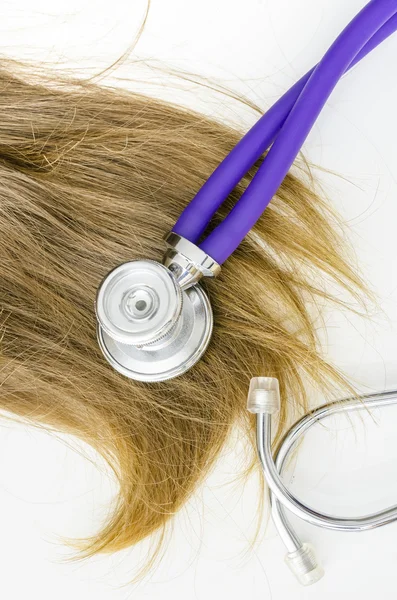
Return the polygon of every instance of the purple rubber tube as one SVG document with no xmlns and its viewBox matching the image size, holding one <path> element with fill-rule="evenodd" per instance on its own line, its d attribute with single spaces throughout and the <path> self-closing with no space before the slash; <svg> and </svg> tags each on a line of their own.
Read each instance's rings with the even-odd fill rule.
<svg viewBox="0 0 397 600">
<path fill-rule="evenodd" d="M 173 230 L 194 243 L 198 241 L 216 211 L 246 173 L 270 146 L 315 68 L 314 67 L 286 92 L 247 133 L 226 157 L 209 178 L 182 213 Z M 388 37 L 397 30 L 397 15 L 393 15 L 372 37 L 357 55 L 349 66 L 348 71 Z"/>
<path fill-rule="evenodd" d="M 371 0 L 351 22 L 340 35 L 314 70 L 290 112 L 264 161 L 253 180 L 236 205 L 225 219 L 204 241 L 200 246 L 204 251 L 221 264 L 229 257 L 259 218 L 277 191 L 327 100 L 340 78 L 364 46 L 373 36 L 397 11 L 397 0 Z"/>
</svg>

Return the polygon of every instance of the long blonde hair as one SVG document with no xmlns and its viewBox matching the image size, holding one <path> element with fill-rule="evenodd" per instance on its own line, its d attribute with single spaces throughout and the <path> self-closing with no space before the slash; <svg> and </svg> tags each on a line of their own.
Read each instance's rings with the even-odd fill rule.
<svg viewBox="0 0 397 600">
<path fill-rule="evenodd" d="M 330 208 L 300 176 L 288 175 L 269 208 L 223 269 L 218 279 L 205 285 L 214 308 L 215 326 L 210 348 L 200 362 L 185 375 L 163 383 L 145 384 L 122 377 L 103 358 L 96 341 L 94 301 L 98 284 L 109 270 L 121 262 L 141 257 L 159 260 L 163 253 L 163 235 L 171 229 L 178 215 L 242 134 L 232 128 L 191 111 L 135 93 L 102 87 L 89 82 L 41 83 L 0 70 L 0 302 L 1 306 L 0 387 L 1 409 L 81 438 L 105 457 L 119 480 L 119 497 L 111 517 L 96 536 L 83 542 L 85 553 L 117 551 L 163 529 L 209 472 L 234 425 L 242 427 L 254 445 L 253 419 L 245 409 L 249 379 L 257 374 L 279 378 L 283 400 L 279 426 L 280 433 L 293 412 L 307 408 L 307 381 L 328 395 L 339 385 L 347 385 L 342 376 L 321 357 L 309 306 L 314 299 L 327 296 L 322 281 L 329 277 L 355 295 L 363 290 L 361 280 L 344 258 L 338 220 Z M 226 214 L 256 172 L 252 169 L 218 213 L 216 223 Z"/>
</svg>

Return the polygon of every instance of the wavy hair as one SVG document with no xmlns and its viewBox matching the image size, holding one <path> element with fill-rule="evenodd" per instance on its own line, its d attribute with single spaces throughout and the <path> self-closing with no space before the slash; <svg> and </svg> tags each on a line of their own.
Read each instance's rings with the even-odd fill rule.
<svg viewBox="0 0 397 600">
<path fill-rule="evenodd" d="M 254 420 L 246 411 L 246 397 L 250 378 L 259 374 L 279 378 L 283 400 L 278 433 L 282 432 L 292 412 L 307 409 L 307 383 L 329 395 L 337 387 L 348 385 L 341 374 L 322 358 L 311 308 L 318 297 L 330 299 L 323 282 L 331 279 L 357 297 L 364 291 L 361 279 L 346 259 L 339 219 L 315 191 L 312 181 L 302 173 L 288 175 L 266 212 L 227 263 L 218 279 L 205 284 L 214 309 L 215 325 L 210 347 L 199 363 L 183 376 L 161 383 L 139 383 L 120 375 L 104 360 L 97 343 L 94 301 L 98 284 L 110 269 L 122 262 L 142 257 L 159 260 L 163 252 L 162 238 L 195 193 L 240 138 L 241 133 L 206 116 L 142 95 L 83 81 L 63 82 L 35 81 L 0 69 L 0 407 L 21 418 L 71 434 L 93 446 L 108 462 L 118 479 L 119 491 L 112 515 L 95 537 L 80 542 L 85 553 L 112 552 L 134 544 L 156 532 L 161 532 L 212 468 L 233 427 L 240 426 L 252 444 L 251 465 L 255 464 Z M 218 223 L 253 178 L 257 165 L 237 187 L 215 218 Z"/>
</svg>

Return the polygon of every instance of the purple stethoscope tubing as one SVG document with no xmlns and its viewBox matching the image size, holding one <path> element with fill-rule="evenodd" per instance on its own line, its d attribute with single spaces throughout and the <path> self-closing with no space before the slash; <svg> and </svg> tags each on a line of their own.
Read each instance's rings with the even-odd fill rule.
<svg viewBox="0 0 397 600">
<path fill-rule="evenodd" d="M 242 138 L 214 171 L 182 213 L 173 230 L 194 243 L 200 238 L 214 213 L 221 205 L 248 171 L 270 146 L 315 68 L 314 67 L 297 82 L 274 104 Z M 397 30 L 397 13 L 378 30 L 357 55 L 348 68 L 349 70 L 374 49 Z"/>
<path fill-rule="evenodd" d="M 342 75 L 397 29 L 397 0 L 372 0 L 343 31 L 316 67 L 303 77 L 277 102 L 267 112 L 241 140 L 219 166 L 182 213 L 173 230 L 194 243 L 198 241 L 215 212 L 249 169 L 260 157 L 273 141 L 273 145 L 250 185 L 227 217 L 199 246 L 220 264 L 226 260 L 239 244 L 261 215 L 281 184 L 325 103 Z"/>
</svg>

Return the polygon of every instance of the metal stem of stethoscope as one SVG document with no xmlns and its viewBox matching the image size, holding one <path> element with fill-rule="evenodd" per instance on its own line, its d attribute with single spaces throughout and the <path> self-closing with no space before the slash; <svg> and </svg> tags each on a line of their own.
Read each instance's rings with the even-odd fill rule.
<svg viewBox="0 0 397 600">
<path fill-rule="evenodd" d="M 397 505 L 385 509 L 376 513 L 354 518 L 331 515 L 317 511 L 303 503 L 288 490 L 282 480 L 282 473 L 291 452 L 299 441 L 312 426 L 332 415 L 393 405 L 397 405 L 397 390 L 396 390 L 325 404 L 302 418 L 288 430 L 280 444 L 273 459 L 271 444 L 272 428 L 272 416 L 277 408 L 275 402 L 257 413 L 257 441 L 258 453 L 269 489 L 273 521 L 288 551 L 286 559 L 288 564 L 301 583 L 306 585 L 316 582 L 322 575 L 322 571 L 317 562 L 312 548 L 303 544 L 286 518 L 285 508 L 307 522 L 320 527 L 333 530 L 355 532 L 369 530 L 389 524 L 397 520 Z"/>
</svg>

